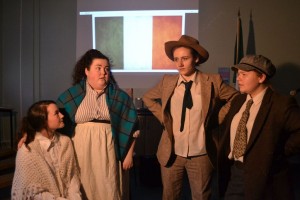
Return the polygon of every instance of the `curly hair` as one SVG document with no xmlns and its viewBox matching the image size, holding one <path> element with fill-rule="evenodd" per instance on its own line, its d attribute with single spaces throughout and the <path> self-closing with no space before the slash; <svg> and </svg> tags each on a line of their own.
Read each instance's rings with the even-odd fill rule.
<svg viewBox="0 0 300 200">
<path fill-rule="evenodd" d="M 74 85 L 80 82 L 81 80 L 86 79 L 85 69 L 87 68 L 89 70 L 92 63 L 94 59 L 104 59 L 108 61 L 110 67 L 111 67 L 111 63 L 109 58 L 99 51 L 95 49 L 90 49 L 78 60 L 74 68 L 72 76 L 73 80 L 73 85 Z M 113 83 L 117 83 L 116 82 L 110 70 L 110 78 Z"/>
<path fill-rule="evenodd" d="M 27 134 L 27 138 L 25 142 L 26 147 L 30 142 L 34 140 L 36 132 L 38 132 L 49 127 L 47 122 L 48 118 L 48 114 L 47 107 L 51 104 L 56 104 L 56 102 L 52 100 L 43 100 L 37 102 L 30 106 L 30 107 L 27 112 L 27 116 L 24 117 L 22 121 L 21 129 L 21 133 L 25 134 L 26 133 Z"/>
</svg>

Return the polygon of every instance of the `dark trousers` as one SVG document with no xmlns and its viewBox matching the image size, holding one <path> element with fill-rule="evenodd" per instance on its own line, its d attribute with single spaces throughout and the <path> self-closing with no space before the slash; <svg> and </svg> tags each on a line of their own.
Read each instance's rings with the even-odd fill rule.
<svg viewBox="0 0 300 200">
<path fill-rule="evenodd" d="M 244 178 L 244 174 L 243 163 L 239 162 L 236 161 L 232 167 L 231 168 L 231 175 L 230 179 L 225 195 L 225 200 L 244 200 L 245 190 Z"/>
</svg>

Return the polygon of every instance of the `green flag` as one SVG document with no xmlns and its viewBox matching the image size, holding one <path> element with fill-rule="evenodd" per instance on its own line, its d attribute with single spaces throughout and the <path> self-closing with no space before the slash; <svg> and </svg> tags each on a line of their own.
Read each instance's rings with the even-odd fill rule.
<svg viewBox="0 0 300 200">
<path fill-rule="evenodd" d="M 234 65 L 239 63 L 239 62 L 242 58 L 244 56 L 243 45 L 243 37 L 242 28 L 242 24 L 240 16 L 240 10 L 238 11 L 237 28 L 236 37 L 234 53 Z M 234 72 L 233 79 L 233 83 L 236 83 L 236 72 Z"/>
<path fill-rule="evenodd" d="M 255 39 L 254 30 L 254 26 L 252 18 L 252 11 L 251 9 L 250 15 L 249 28 L 248 41 L 247 45 L 246 54 L 248 55 L 252 54 L 252 55 L 256 54 Z"/>
</svg>

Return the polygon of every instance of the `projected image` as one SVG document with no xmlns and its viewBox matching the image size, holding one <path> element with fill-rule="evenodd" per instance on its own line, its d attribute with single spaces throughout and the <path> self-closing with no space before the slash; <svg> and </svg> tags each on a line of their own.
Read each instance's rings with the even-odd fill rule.
<svg viewBox="0 0 300 200">
<path fill-rule="evenodd" d="M 86 15 L 91 17 L 93 40 L 93 48 L 99 49 L 105 54 L 112 58 L 113 71 L 120 72 L 151 72 L 156 71 L 160 72 L 169 71 L 176 71 L 174 65 L 171 60 L 168 59 L 164 51 L 164 42 L 171 40 L 178 40 L 182 34 L 185 34 L 187 16 L 198 12 L 198 10 L 159 10 L 151 11 L 126 11 L 80 12 L 80 15 Z"/>
</svg>

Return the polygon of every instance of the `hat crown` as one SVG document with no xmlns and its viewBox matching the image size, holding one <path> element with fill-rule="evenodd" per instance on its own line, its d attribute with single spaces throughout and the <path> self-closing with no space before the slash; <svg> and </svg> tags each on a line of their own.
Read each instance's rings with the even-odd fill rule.
<svg viewBox="0 0 300 200">
<path fill-rule="evenodd" d="M 175 41 L 169 41 L 165 43 L 165 51 L 167 56 L 172 60 L 174 60 L 173 56 L 173 52 L 174 48 L 184 46 L 182 47 L 187 47 L 192 49 L 196 51 L 197 52 L 199 56 L 199 61 L 195 64 L 200 64 L 205 62 L 208 59 L 209 55 L 209 54 L 205 48 L 204 48 L 200 45 L 198 40 L 190 36 L 186 35 L 182 35 L 179 40 Z"/>
<path fill-rule="evenodd" d="M 192 37 L 186 35 L 182 35 L 179 40 L 181 42 L 188 44 L 199 45 L 199 41 Z"/>
<path fill-rule="evenodd" d="M 270 77 L 271 77 L 276 73 L 276 69 L 271 60 L 261 55 L 247 55 L 241 59 L 240 64 L 246 64 L 252 66 L 261 71 Z"/>
</svg>

